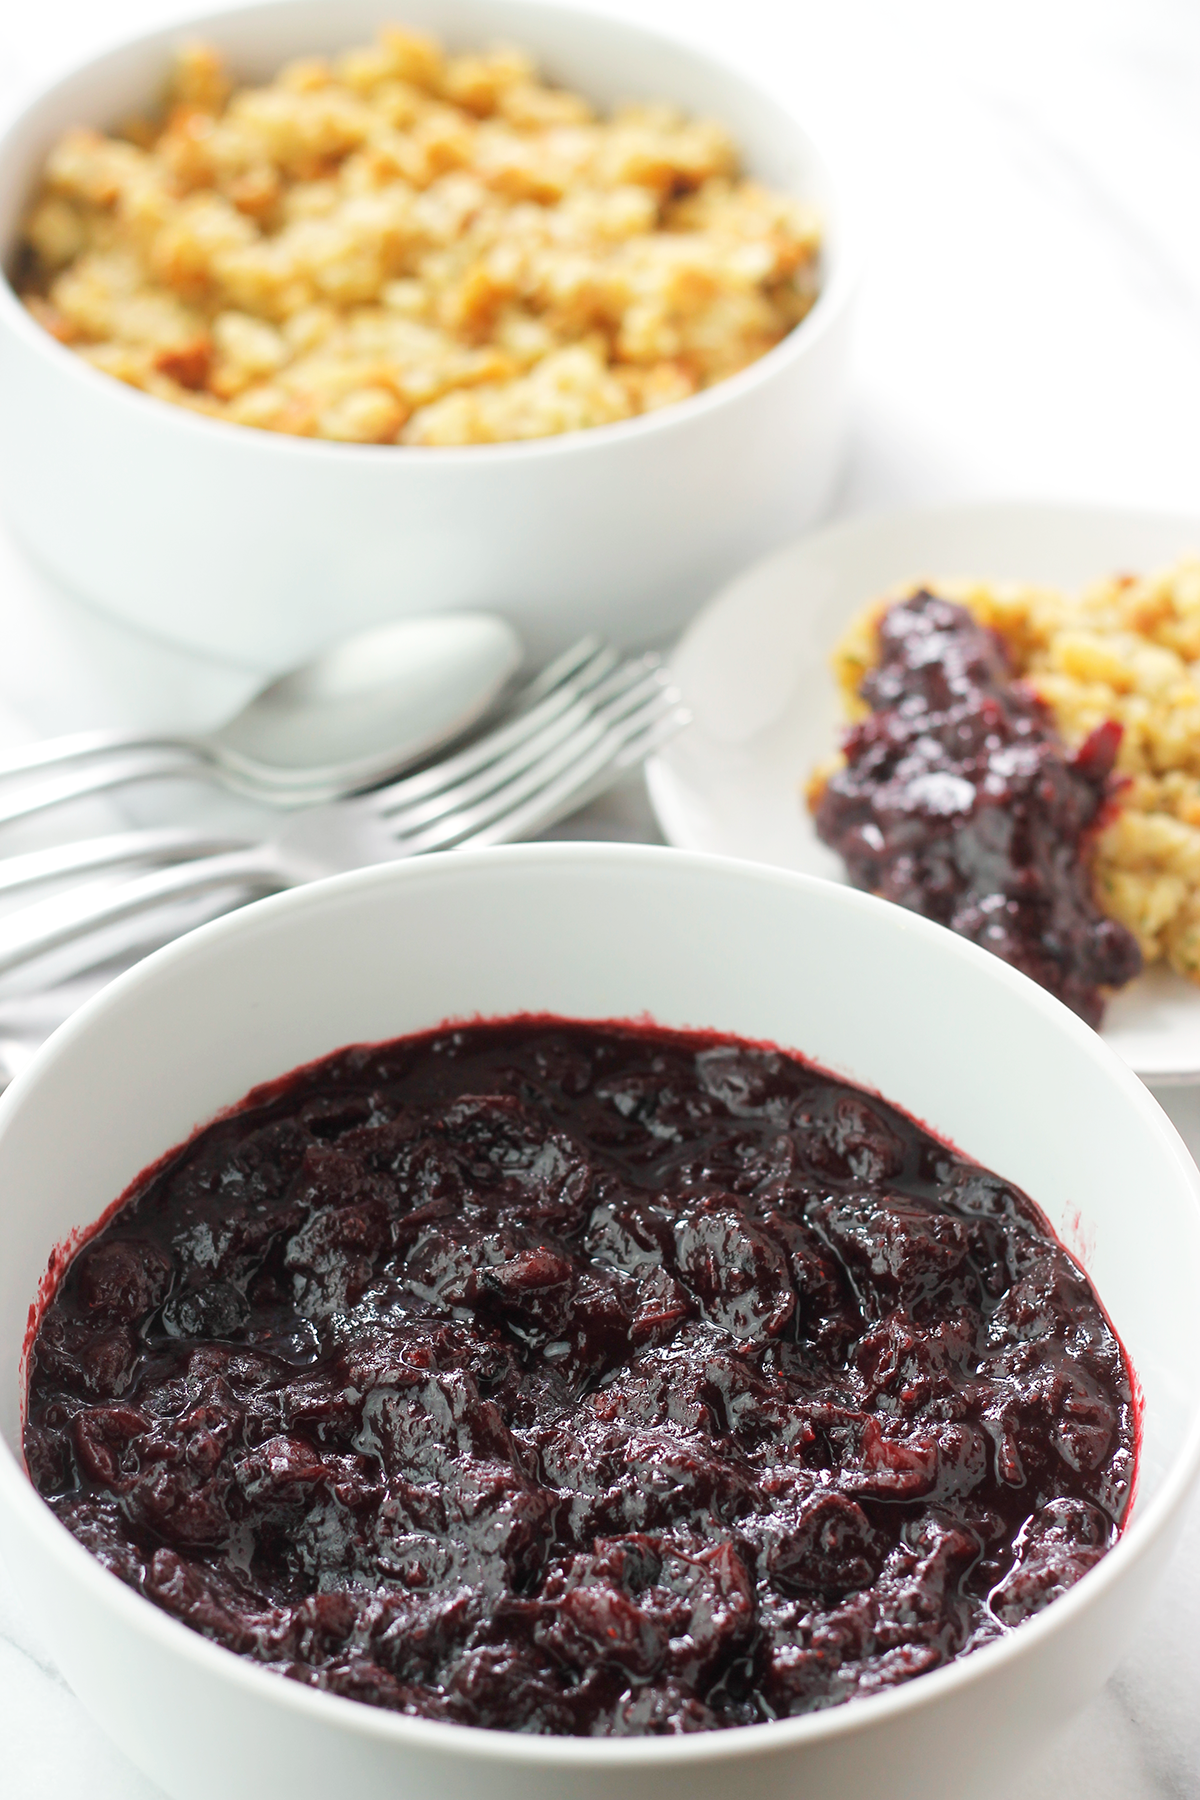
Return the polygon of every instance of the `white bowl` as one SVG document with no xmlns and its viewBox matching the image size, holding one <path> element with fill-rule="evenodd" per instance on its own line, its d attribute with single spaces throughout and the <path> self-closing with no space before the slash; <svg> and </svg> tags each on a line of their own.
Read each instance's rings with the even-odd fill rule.
<svg viewBox="0 0 1200 1800">
<path fill-rule="evenodd" d="M 297 0 L 205 15 L 137 39 L 81 68 L 35 100 L 0 144 L 0 251 L 10 248 L 48 150 L 69 125 L 107 126 L 145 105 L 160 87 L 173 44 L 197 35 L 219 46 L 240 78 L 269 77 L 287 58 L 362 42 L 395 13 L 461 47 L 511 40 L 535 52 L 550 75 L 606 106 L 623 99 L 663 97 L 729 126 L 752 174 L 820 205 L 826 232 L 822 294 L 804 324 L 753 366 L 697 397 L 631 421 L 528 443 L 459 448 L 357 446 L 286 437 L 195 416 L 99 373 L 40 328 L 0 280 L 0 502 L 33 557 L 75 591 L 142 627 L 208 653 L 266 670 L 299 661 L 334 636 L 410 612 L 477 606 L 505 612 L 542 656 L 592 628 L 632 644 L 678 628 L 715 583 L 818 517 L 828 503 L 841 465 L 846 417 L 846 355 L 853 274 L 841 210 L 823 162 L 799 123 L 765 92 L 694 50 L 631 24 L 529 0 Z"/>
<path fill-rule="evenodd" d="M 989 954 L 902 910 L 817 879 L 647 847 L 555 845 L 430 858 L 331 880 L 264 902 L 189 935 L 123 977 L 67 1023 L 0 1101 L 0 1526 L 15 1585 L 78 1695 L 131 1757 L 179 1800 L 324 1800 L 331 1791 L 374 1800 L 609 1800 L 617 1790 L 628 1800 L 831 1800 L 884 1791 L 891 1800 L 959 1800 L 1019 1792 L 1021 1766 L 1108 1677 L 1167 1559 L 1200 1457 L 1200 1391 L 1192 1378 L 1200 1265 L 1200 1175 L 1164 1114 L 1131 1072 L 1066 1008 Z M 1129 1353 L 1144 1395 L 1143 1443 L 1133 1517 L 1117 1546 L 1067 1594 L 1004 1640 L 882 1695 L 807 1717 L 685 1738 L 616 1741 L 539 1738 L 410 1719 L 300 1687 L 205 1640 L 122 1585 L 65 1530 L 31 1487 L 20 1463 L 21 1366 L 31 1301 L 55 1248 L 98 1217 L 140 1170 L 253 1085 L 352 1041 L 382 1040 L 453 1018 L 527 1011 L 714 1028 L 791 1047 L 879 1091 L 1031 1194 L 1090 1272 Z"/>
</svg>

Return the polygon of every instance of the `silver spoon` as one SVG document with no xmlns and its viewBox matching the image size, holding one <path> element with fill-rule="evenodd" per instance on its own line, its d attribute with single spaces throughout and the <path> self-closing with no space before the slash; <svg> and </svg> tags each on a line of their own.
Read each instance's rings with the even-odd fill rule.
<svg viewBox="0 0 1200 1800">
<path fill-rule="evenodd" d="M 280 806 L 309 805 L 336 798 L 389 778 L 429 756 L 468 729 L 492 707 L 520 665 L 523 650 L 514 628 L 494 614 L 462 612 L 408 619 L 345 639 L 257 692 L 232 719 L 211 732 L 192 736 L 103 730 L 74 734 L 13 751 L 0 758 L 0 777 L 22 777 L 12 794 L 0 797 L 0 824 L 46 807 L 133 781 L 161 775 L 209 774 L 239 793 Z M 64 767 L 44 781 L 26 783 L 23 778 Z"/>
</svg>

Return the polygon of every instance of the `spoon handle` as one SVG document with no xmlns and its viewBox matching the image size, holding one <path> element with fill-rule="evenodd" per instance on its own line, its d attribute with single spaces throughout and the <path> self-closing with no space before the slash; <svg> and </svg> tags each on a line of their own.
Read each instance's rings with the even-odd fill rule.
<svg viewBox="0 0 1200 1800">
<path fill-rule="evenodd" d="M 99 728 L 54 737 L 11 747 L 0 753 L 0 779 L 32 773 L 66 763 L 106 754 L 182 745 L 187 741 L 166 733 L 159 734 Z"/>
<path fill-rule="evenodd" d="M 86 762 L 80 768 L 50 773 L 43 779 L 15 783 L 12 793 L 0 797 L 0 824 L 5 824 L 48 808 L 137 781 L 156 777 L 189 775 L 203 777 L 209 772 L 208 763 L 198 746 L 193 748 L 183 741 L 148 743 L 143 739 L 134 739 L 123 749 L 116 749 L 108 756 Z M 32 764 L 31 772 L 36 774 L 40 765 Z"/>
</svg>

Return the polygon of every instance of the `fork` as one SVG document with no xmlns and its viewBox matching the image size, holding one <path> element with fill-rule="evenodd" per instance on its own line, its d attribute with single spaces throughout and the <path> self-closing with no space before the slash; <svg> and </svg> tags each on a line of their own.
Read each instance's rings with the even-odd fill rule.
<svg viewBox="0 0 1200 1800">
<path fill-rule="evenodd" d="M 245 837 L 205 833 L 192 829 L 168 827 L 123 831 L 0 859 L 0 897 L 28 886 L 131 864 L 172 863 L 248 846 Z M 617 666 L 618 654 L 594 636 L 587 636 L 550 663 L 517 694 L 501 723 L 468 745 L 456 758 L 433 765 L 436 773 L 451 768 L 461 775 L 492 760 L 500 749 L 515 746 L 542 726 L 561 715 Z M 145 763 L 145 745 L 128 754 L 118 733 L 95 731 L 53 741 L 56 746 L 76 746 L 71 752 L 85 759 L 98 749 L 118 752 L 93 768 L 52 775 L 28 793 L 0 799 L 0 826 L 42 809 L 153 775 L 196 773 L 194 768 Z M 0 758 L 0 789 L 6 777 L 45 766 L 40 760 L 44 745 L 30 751 L 18 750 Z M 56 761 L 70 761 L 67 750 L 56 750 Z"/>
<path fill-rule="evenodd" d="M 133 877 L 96 895 L 94 886 L 30 905 L 0 921 L 0 974 L 159 905 L 227 889 L 244 899 L 340 872 L 428 852 L 510 842 L 543 830 L 591 799 L 680 728 L 688 718 L 656 655 L 619 662 L 596 681 L 591 676 L 605 659 L 599 650 L 582 681 L 561 690 L 446 761 L 367 794 L 293 812 L 273 837 Z"/>
</svg>

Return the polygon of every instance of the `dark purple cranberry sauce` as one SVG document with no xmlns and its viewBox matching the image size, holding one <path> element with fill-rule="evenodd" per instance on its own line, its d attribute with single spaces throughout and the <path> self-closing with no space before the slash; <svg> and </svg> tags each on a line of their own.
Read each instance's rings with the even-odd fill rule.
<svg viewBox="0 0 1200 1800">
<path fill-rule="evenodd" d="M 860 690 L 872 713 L 848 731 L 842 744 L 847 765 L 828 781 L 814 813 L 819 836 L 842 856 L 854 884 L 925 915 L 989 949 L 1040 983 L 1094 1026 L 1101 1022 L 1104 989 L 1119 987 L 1141 971 L 1137 942 L 1122 925 L 1101 915 L 1091 893 L 1087 844 L 1114 789 L 1111 774 L 1120 739 L 1119 725 L 1103 723 L 1071 757 L 1058 738 L 1048 711 L 1029 689 L 1011 678 L 1002 642 L 961 607 L 923 590 L 889 608 L 879 624 L 880 663 L 865 676 Z"/>
<path fill-rule="evenodd" d="M 158 1167 L 72 1261 L 43 1316 L 32 1347 L 26 1455 L 34 1482 L 64 1525 L 127 1584 L 214 1641 L 311 1686 L 428 1718 L 538 1733 L 618 1735 L 699 1731 L 803 1713 L 887 1688 L 972 1650 L 1039 1610 L 1093 1566 L 1116 1538 L 1134 1475 L 1135 1409 L 1123 1353 L 1087 1280 L 1021 1192 L 948 1149 L 889 1104 L 784 1054 L 710 1037 L 531 1017 L 344 1051 L 252 1096 Z"/>
</svg>

